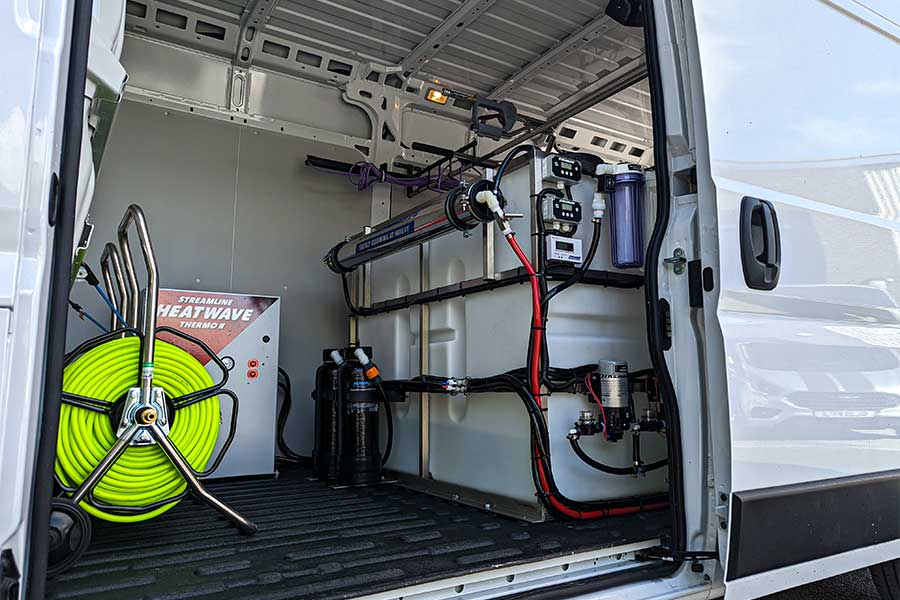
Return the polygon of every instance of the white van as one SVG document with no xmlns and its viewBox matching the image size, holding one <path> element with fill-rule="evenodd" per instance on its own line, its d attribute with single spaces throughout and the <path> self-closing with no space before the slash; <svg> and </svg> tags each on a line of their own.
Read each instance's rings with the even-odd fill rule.
<svg viewBox="0 0 900 600">
<path fill-rule="evenodd" d="M 12 0 L 0 8 L 6 74 L 0 101 L 0 478 L 0 598 L 587 599 L 753 598 L 868 566 L 884 600 L 900 600 L 900 240 L 900 7 L 892 0 L 571 0 Z"/>
</svg>

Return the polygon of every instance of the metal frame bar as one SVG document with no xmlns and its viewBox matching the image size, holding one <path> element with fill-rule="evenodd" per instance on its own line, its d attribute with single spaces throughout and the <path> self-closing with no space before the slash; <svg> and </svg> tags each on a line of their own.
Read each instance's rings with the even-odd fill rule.
<svg viewBox="0 0 900 600">
<path fill-rule="evenodd" d="M 101 272 L 108 296 L 114 308 L 124 314 L 127 323 L 132 322 L 127 314 L 127 308 L 129 304 L 128 288 L 118 248 L 112 242 L 108 242 L 103 249 L 100 260 Z M 123 326 L 118 320 L 115 311 L 110 310 L 110 330 L 117 329 Z"/>
<path fill-rule="evenodd" d="M 335 132 L 306 125 L 259 115 L 243 114 L 237 117 L 234 111 L 220 106 L 216 106 L 187 98 L 178 97 L 148 89 L 127 85 L 124 94 L 125 99 L 180 112 L 228 122 L 238 123 L 244 126 L 350 149 L 369 148 L 373 140 Z"/>
<path fill-rule="evenodd" d="M 196 476 L 193 470 L 187 461 L 156 423 L 152 423 L 149 427 L 150 432 L 164 452 L 185 480 L 192 492 L 208 505 L 236 524 L 242 532 L 251 534 L 256 532 L 258 528 L 255 524 L 245 518 L 233 509 L 210 493 L 206 489 Z"/>
<path fill-rule="evenodd" d="M 363 596 L 357 600 L 392 600 L 398 598 L 409 600 L 433 600 L 439 598 L 461 598 L 469 600 L 521 594 L 530 590 L 543 589 L 576 581 L 641 568 L 649 563 L 636 560 L 635 554 L 660 544 L 659 538 L 650 540 L 561 556 L 504 567 L 483 570 L 469 574 Z M 712 585 L 709 581 L 696 586 L 698 594 L 694 596 L 685 593 L 684 598 L 707 598 Z M 678 591 L 686 592 L 685 587 L 677 587 Z"/>
<path fill-rule="evenodd" d="M 428 34 L 401 62 L 404 68 L 404 75 L 408 78 L 417 74 L 425 64 L 462 33 L 480 16 L 494 5 L 497 0 L 466 0 L 439 25 Z"/>
<path fill-rule="evenodd" d="M 247 69 L 251 66 L 261 46 L 261 37 L 262 29 L 268 21 L 278 0 L 252 0 L 246 7 L 242 13 L 239 33 L 233 60 L 234 65 Z"/>
<path fill-rule="evenodd" d="M 541 125 L 534 127 L 527 127 L 509 141 L 499 146 L 478 160 L 485 160 L 501 154 L 512 148 L 554 128 L 568 119 L 582 112 L 593 105 L 610 97 L 631 86 L 647 76 L 646 64 L 640 64 L 625 73 L 611 73 L 591 93 L 572 103 L 566 108 L 554 113 Z"/>
<path fill-rule="evenodd" d="M 603 13 L 589 23 L 577 30 L 519 70 L 503 83 L 493 89 L 488 96 L 492 98 L 498 98 L 509 94 L 513 90 L 541 74 L 546 69 L 556 64 L 577 50 L 585 46 L 599 37 L 609 28 L 609 24 L 612 20 Z"/>
<path fill-rule="evenodd" d="M 133 203 L 127 209 L 117 229 L 119 246 L 130 287 L 130 302 L 135 314 L 134 321 L 137 325 L 137 314 L 140 291 L 128 237 L 128 230 L 132 223 L 137 231 L 148 277 L 143 318 L 139 328 L 144 332 L 141 347 L 141 378 L 142 400 L 147 403 L 150 398 L 154 372 L 153 368 L 154 358 L 158 295 L 159 291 L 159 272 L 145 216 L 141 208 Z"/>
<path fill-rule="evenodd" d="M 423 391 L 420 395 L 419 432 L 419 476 L 423 479 L 431 479 L 430 464 L 430 400 L 429 393 Z M 420 373 L 425 374 L 429 373 L 430 345 L 430 305 L 425 303 L 420 306 L 419 339 L 419 353 Z M 424 292 L 430 287 L 430 242 L 425 242 L 420 246 L 419 259 L 420 290 Z"/>
</svg>

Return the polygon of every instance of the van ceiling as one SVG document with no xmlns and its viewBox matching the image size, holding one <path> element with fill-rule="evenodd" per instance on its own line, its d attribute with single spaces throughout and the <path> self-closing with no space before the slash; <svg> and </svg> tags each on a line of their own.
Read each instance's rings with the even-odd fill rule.
<svg viewBox="0 0 900 600">
<path fill-rule="evenodd" d="M 364 64 L 402 65 L 401 78 L 393 77 L 398 88 L 410 78 L 436 82 L 455 89 L 514 102 L 522 114 L 544 120 L 597 90 L 618 81 L 634 83 L 602 105 L 583 111 L 557 129 L 559 144 L 570 149 L 576 147 L 611 157 L 646 163 L 652 138 L 641 29 L 624 27 L 605 15 L 606 1 L 578 0 L 551 2 L 540 0 L 242 0 L 127 0 L 127 30 L 222 56 L 245 68 L 253 65 L 306 78 L 323 79 L 316 71 L 325 69 L 326 81 L 340 86 Z"/>
</svg>

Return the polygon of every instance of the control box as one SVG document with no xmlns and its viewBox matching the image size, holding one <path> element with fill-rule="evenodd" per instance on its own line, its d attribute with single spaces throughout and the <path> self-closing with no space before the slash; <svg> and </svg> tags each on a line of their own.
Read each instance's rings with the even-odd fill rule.
<svg viewBox="0 0 900 600">
<path fill-rule="evenodd" d="M 548 261 L 552 261 L 563 262 L 577 265 L 583 263 L 582 246 L 582 240 L 577 238 L 572 238 L 553 235 L 546 235 L 546 257 Z"/>
<path fill-rule="evenodd" d="M 577 225 L 581 223 L 582 217 L 582 207 L 580 202 L 569 199 L 559 194 L 554 194 L 546 196 L 542 206 L 542 215 L 544 222 L 549 224 L 556 223 L 569 223 Z"/>
<path fill-rule="evenodd" d="M 279 297 L 188 290 L 160 289 L 157 311 L 158 325 L 171 327 L 201 340 L 230 368 L 226 387 L 239 397 L 238 419 L 233 441 L 222 462 L 212 477 L 225 477 L 274 474 L 280 307 Z M 161 333 L 158 338 L 178 345 L 202 362 L 216 384 L 221 380 L 221 370 L 200 348 L 177 337 Z M 221 425 L 213 456 L 218 453 L 228 434 L 232 408 L 230 399 L 220 395 Z"/>
<path fill-rule="evenodd" d="M 580 161 L 576 159 L 560 155 L 551 155 L 543 158 L 542 176 L 544 180 L 563 183 L 576 183 L 581 180 L 582 168 Z"/>
</svg>

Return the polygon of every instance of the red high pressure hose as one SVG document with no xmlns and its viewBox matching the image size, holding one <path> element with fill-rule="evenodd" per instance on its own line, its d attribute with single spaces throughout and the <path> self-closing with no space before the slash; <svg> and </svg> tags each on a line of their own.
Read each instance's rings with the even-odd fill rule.
<svg viewBox="0 0 900 600">
<path fill-rule="evenodd" d="M 507 241 L 528 274 L 531 286 L 533 310 L 532 320 L 533 338 L 531 349 L 529 380 L 531 391 L 539 407 L 542 407 L 540 376 L 540 367 L 542 347 L 543 325 L 540 288 L 537 275 L 532 264 L 517 242 L 514 232 L 511 231 L 505 235 Z M 583 511 L 570 507 L 556 497 L 550 489 L 547 472 L 545 470 L 543 458 L 535 444 L 535 455 L 540 457 L 536 464 L 541 491 L 548 499 L 552 507 L 562 514 L 571 518 L 581 520 L 595 519 L 607 516 L 631 514 L 637 512 L 662 508 L 669 504 L 665 502 L 645 505 Z"/>
</svg>

